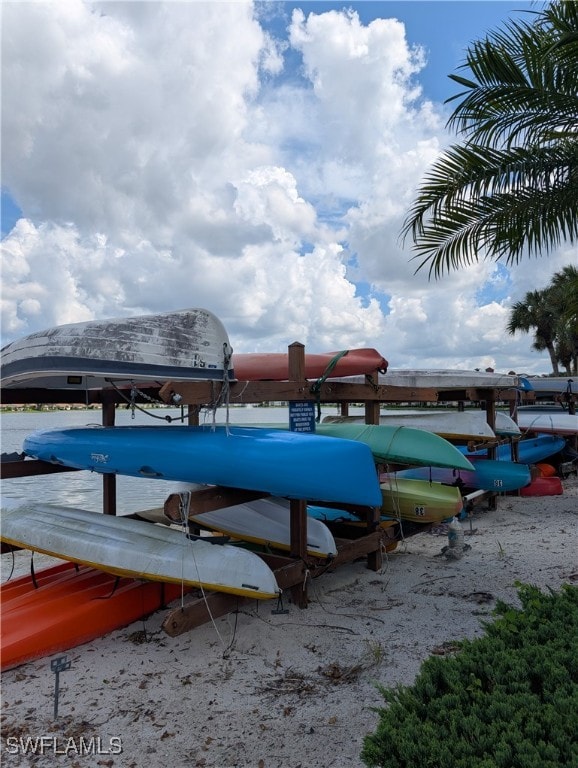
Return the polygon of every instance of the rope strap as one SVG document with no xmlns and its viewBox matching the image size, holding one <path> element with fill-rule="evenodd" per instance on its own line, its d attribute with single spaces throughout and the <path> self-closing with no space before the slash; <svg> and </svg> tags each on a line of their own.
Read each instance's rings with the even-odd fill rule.
<svg viewBox="0 0 578 768">
<path fill-rule="evenodd" d="M 341 358 L 347 355 L 349 350 L 343 350 L 335 355 L 330 361 L 326 367 L 322 375 L 310 386 L 310 392 L 316 395 L 317 415 L 316 422 L 319 423 L 321 419 L 321 405 L 320 392 L 322 384 L 323 384 L 332 372 Z"/>
</svg>

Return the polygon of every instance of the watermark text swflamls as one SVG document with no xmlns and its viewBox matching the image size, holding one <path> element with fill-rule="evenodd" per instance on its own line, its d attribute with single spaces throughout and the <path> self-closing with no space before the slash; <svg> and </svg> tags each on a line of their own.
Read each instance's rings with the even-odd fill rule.
<svg viewBox="0 0 578 768">
<path fill-rule="evenodd" d="M 66 738 L 49 735 L 34 736 L 7 737 L 5 746 L 6 752 L 10 754 L 37 755 L 44 755 L 48 754 L 74 756 L 101 755 L 117 755 L 123 752 L 121 737 L 113 736 L 105 740 L 100 737 L 70 737 Z"/>
</svg>

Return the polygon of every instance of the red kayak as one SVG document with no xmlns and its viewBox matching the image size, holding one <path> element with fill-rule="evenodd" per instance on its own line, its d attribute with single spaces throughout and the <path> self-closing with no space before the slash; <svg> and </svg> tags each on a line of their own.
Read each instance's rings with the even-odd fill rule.
<svg viewBox="0 0 578 768">
<path fill-rule="evenodd" d="M 556 476 L 551 476 L 547 477 L 541 476 L 534 479 L 531 483 L 520 489 L 520 495 L 525 497 L 534 496 L 544 496 L 559 495 L 563 494 L 563 486 L 560 478 Z"/>
<path fill-rule="evenodd" d="M 3 584 L 0 593 L 2 620 L 0 636 L 1 664 L 2 671 L 32 660 L 70 649 L 143 618 L 181 595 L 181 585 L 139 581 L 128 578 L 119 578 L 87 566 L 75 567 L 74 563 L 63 563 L 38 572 L 35 576 L 37 587 L 33 584 L 31 576 L 27 575 Z"/>
<path fill-rule="evenodd" d="M 334 352 L 321 353 L 315 354 L 305 353 L 305 379 L 318 379 L 324 376 L 345 376 L 370 374 L 378 372 L 385 373 L 389 364 L 379 352 L 371 348 L 363 348 Z M 289 358 L 288 353 L 248 353 L 246 354 L 233 354 L 233 365 L 235 378 L 240 381 L 287 381 L 289 377 Z"/>
</svg>

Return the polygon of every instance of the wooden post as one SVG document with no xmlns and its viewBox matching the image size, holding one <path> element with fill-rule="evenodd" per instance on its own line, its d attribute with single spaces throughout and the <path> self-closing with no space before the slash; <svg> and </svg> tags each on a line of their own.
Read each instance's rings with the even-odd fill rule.
<svg viewBox="0 0 578 768">
<path fill-rule="evenodd" d="M 493 431 L 495 431 L 496 419 L 496 413 L 495 390 L 489 390 L 486 394 L 485 400 L 486 406 L 486 418 L 487 422 Z"/>
<path fill-rule="evenodd" d="M 290 500 L 290 556 L 304 560 L 307 556 L 307 503 L 303 500 Z M 308 597 L 307 582 L 305 578 L 302 583 L 298 583 L 291 587 L 291 598 L 293 603 L 301 608 L 306 608 L 308 604 Z"/>
<path fill-rule="evenodd" d="M 375 572 L 379 571 L 381 569 L 383 562 L 381 543 L 380 543 L 379 548 L 368 553 L 367 558 L 367 568 Z M 381 511 L 379 507 L 371 507 L 367 514 L 367 530 L 368 534 L 375 532 L 380 523 Z"/>
<path fill-rule="evenodd" d="M 486 413 L 486 418 L 487 422 L 494 432 L 495 431 L 496 419 L 496 401 L 495 390 L 488 390 L 485 397 Z M 488 506 L 491 511 L 497 509 L 497 495 L 493 494 L 488 501 Z M 495 445 L 492 445 L 488 451 L 488 457 L 495 460 L 497 451 Z"/>
<path fill-rule="evenodd" d="M 303 559 L 307 558 L 307 503 L 303 500 L 292 499 L 290 502 L 290 553 L 292 557 Z"/>
<path fill-rule="evenodd" d="M 305 358 L 304 345 L 298 342 L 293 342 L 288 348 L 288 373 L 289 381 L 296 382 L 305 382 Z"/>
<path fill-rule="evenodd" d="M 365 423 L 371 425 L 379 425 L 380 421 L 380 403 L 377 401 L 366 401 L 364 405 L 365 405 Z"/>
<path fill-rule="evenodd" d="M 372 400 L 364 402 L 365 412 L 365 424 L 378 425 L 380 424 L 380 410 L 381 404 L 379 401 Z M 378 382 L 377 374 L 373 374 L 369 375 L 366 375 L 366 382 L 367 386 L 371 385 L 377 386 Z"/>
<path fill-rule="evenodd" d="M 307 500 L 291 500 L 290 502 L 290 556 L 304 560 L 307 556 Z M 293 382 L 304 382 L 305 387 L 305 346 L 297 341 L 288 346 L 288 370 L 289 380 Z M 303 584 L 297 584 L 291 588 L 292 601 L 301 608 L 306 608 L 308 601 L 306 580 Z"/>
<path fill-rule="evenodd" d="M 117 511 L 116 496 L 116 475 L 112 474 L 103 474 L 103 514 L 116 515 Z M 103 393 L 102 414 L 102 424 L 106 427 L 112 427 L 115 423 L 115 403 L 105 398 Z"/>
<path fill-rule="evenodd" d="M 200 420 L 199 421 L 200 406 L 196 405 L 189 405 L 187 414 L 188 418 L 188 426 L 199 426 Z"/>
</svg>

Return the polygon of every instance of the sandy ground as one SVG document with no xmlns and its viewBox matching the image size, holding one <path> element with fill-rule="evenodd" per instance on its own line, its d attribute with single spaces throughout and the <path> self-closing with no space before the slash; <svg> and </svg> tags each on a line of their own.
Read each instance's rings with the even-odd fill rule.
<svg viewBox="0 0 578 768">
<path fill-rule="evenodd" d="M 551 497 L 500 497 L 497 510 L 480 509 L 463 525 L 470 548 L 461 560 L 449 561 L 439 554 L 447 538 L 425 532 L 409 538 L 388 556 L 380 573 L 371 572 L 362 560 L 321 576 L 310 585 L 310 606 L 303 610 L 285 602 L 288 614 L 273 615 L 274 602 L 261 603 L 173 639 L 160 630 L 164 612 L 68 652 L 71 669 L 61 674 L 58 721 L 53 720 L 54 677 L 48 657 L 2 674 L 2 758 L 4 766 L 43 766 L 150 768 L 177 766 L 279 768 L 358 768 L 364 735 L 374 730 L 378 718 L 373 708 L 384 704 L 377 685 L 412 684 L 423 660 L 433 653 L 447 653 L 455 640 L 480 635 L 497 599 L 516 603 L 516 580 L 558 590 L 561 584 L 578 582 L 578 480 L 573 476 L 564 481 L 564 495 Z M 28 737 L 37 740 L 36 754 L 22 746 Z M 19 553 L 18 568 L 29 568 L 26 553 Z M 3 580 L 10 565 L 10 555 L 3 557 Z"/>
</svg>

